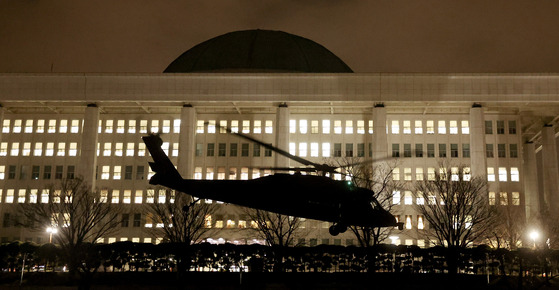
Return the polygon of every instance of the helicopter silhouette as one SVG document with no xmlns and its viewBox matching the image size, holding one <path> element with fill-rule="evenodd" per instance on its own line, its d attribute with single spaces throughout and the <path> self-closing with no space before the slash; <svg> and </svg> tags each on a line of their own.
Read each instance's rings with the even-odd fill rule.
<svg viewBox="0 0 559 290">
<path fill-rule="evenodd" d="M 275 171 L 295 171 L 295 174 L 277 173 L 249 180 L 206 180 L 184 179 L 179 173 L 161 147 L 163 142 L 159 135 L 153 134 L 141 137 L 152 157 L 154 162 L 148 162 L 151 168 L 155 173 L 148 182 L 153 185 L 161 185 L 193 196 L 200 199 L 209 199 L 237 205 L 297 217 L 332 222 L 328 232 L 334 236 L 346 231 L 348 226 L 375 227 L 394 227 L 403 228 L 403 223 L 398 223 L 395 217 L 382 207 L 374 197 L 374 192 L 366 188 L 362 188 L 349 181 L 335 180 L 325 175 L 337 173 L 338 167 L 316 163 L 297 156 L 244 134 L 232 131 L 228 128 L 224 128 L 227 132 L 256 143 L 264 147 L 293 160 L 307 166 L 303 168 L 268 168 Z M 318 175 L 304 175 L 300 172 L 316 172 Z"/>
</svg>

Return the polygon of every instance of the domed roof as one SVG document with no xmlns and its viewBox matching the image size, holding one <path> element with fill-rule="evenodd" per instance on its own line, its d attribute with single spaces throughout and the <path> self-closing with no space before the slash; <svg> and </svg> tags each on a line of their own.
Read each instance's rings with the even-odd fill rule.
<svg viewBox="0 0 559 290">
<path fill-rule="evenodd" d="M 327 49 L 319 44 L 308 39 L 281 31 L 259 30 L 248 30 L 228 33 L 211 39 L 201 43 L 188 50 L 176 59 L 165 69 L 164 73 L 211 72 L 292 72 L 315 73 L 348 73 L 353 72 L 343 61 Z"/>
</svg>

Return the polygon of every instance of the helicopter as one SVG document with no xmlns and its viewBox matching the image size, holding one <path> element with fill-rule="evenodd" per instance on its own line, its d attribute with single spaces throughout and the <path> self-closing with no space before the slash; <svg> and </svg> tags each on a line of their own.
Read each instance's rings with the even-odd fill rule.
<svg viewBox="0 0 559 290">
<path fill-rule="evenodd" d="M 302 164 L 308 166 L 301 168 L 268 168 L 277 171 L 295 171 L 295 174 L 283 173 L 277 173 L 249 180 L 208 180 L 186 179 L 182 177 L 161 147 L 163 142 L 159 135 L 153 134 L 141 137 L 153 159 L 149 164 L 154 174 L 148 182 L 153 185 L 161 185 L 193 196 L 199 199 L 209 199 L 250 208 L 267 211 L 290 216 L 332 222 L 328 232 L 333 236 L 346 232 L 348 226 L 375 227 L 394 227 L 403 228 L 403 223 L 399 223 L 394 216 L 384 209 L 374 197 L 374 192 L 366 188 L 362 188 L 349 181 L 335 180 L 326 175 L 336 173 L 336 167 L 325 164 L 319 164 L 291 154 L 281 149 L 241 133 L 233 132 L 228 128 L 224 128 L 227 132 L 256 143 Z M 300 172 L 316 172 L 316 175 L 302 174 Z"/>
</svg>

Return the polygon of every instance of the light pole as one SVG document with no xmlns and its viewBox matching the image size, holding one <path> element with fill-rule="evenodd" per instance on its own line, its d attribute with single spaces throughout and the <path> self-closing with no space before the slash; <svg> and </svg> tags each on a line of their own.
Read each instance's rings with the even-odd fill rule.
<svg viewBox="0 0 559 290">
<path fill-rule="evenodd" d="M 52 240 L 53 234 L 56 234 L 58 230 L 56 229 L 58 228 L 52 227 L 47 227 L 46 231 L 47 231 L 48 234 L 49 232 L 49 243 L 52 243 Z"/>
<path fill-rule="evenodd" d="M 536 241 L 539 237 L 539 232 L 538 232 L 535 230 L 534 230 L 529 234 L 530 238 L 533 242 L 534 249 L 536 249 Z"/>
</svg>

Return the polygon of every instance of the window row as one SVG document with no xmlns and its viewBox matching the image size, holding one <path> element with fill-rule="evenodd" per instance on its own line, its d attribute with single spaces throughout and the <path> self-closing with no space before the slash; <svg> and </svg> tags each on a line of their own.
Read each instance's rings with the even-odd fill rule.
<svg viewBox="0 0 559 290">
<path fill-rule="evenodd" d="M 215 143 L 207 143 L 205 148 L 203 143 L 196 143 L 195 155 L 196 157 L 200 157 L 204 156 L 204 149 L 205 149 L 206 157 L 215 157 L 213 156 L 224 157 L 228 156 L 231 157 L 238 157 L 236 156 L 246 157 L 250 156 L 255 157 L 259 157 L 263 155 L 265 157 L 272 157 L 272 150 L 268 148 L 263 148 L 258 144 L 241 143 L 239 148 L 239 143 L 217 143 L 217 148 Z"/>
<path fill-rule="evenodd" d="M 425 120 L 427 121 L 417 120 L 413 121 L 413 128 L 412 125 L 412 121 L 408 120 L 392 120 L 390 124 L 390 132 L 395 135 L 400 133 L 405 134 L 412 134 L 412 128 L 414 134 L 423 134 L 424 132 L 427 134 L 435 134 L 435 132 L 438 134 L 458 134 L 459 132 L 462 134 L 470 134 L 469 120 L 452 120 L 448 121 L 444 120 L 440 120 L 436 121 L 432 120 Z"/>
<path fill-rule="evenodd" d="M 228 127 L 232 133 L 236 133 L 251 134 L 263 134 L 261 133 L 269 134 L 273 133 L 273 120 L 229 120 L 231 121 L 223 120 L 197 120 L 196 133 L 203 134 L 203 133 L 214 134 L 218 132 L 223 134 L 227 132 Z M 216 130 L 217 127 L 220 130 Z"/>
<path fill-rule="evenodd" d="M 508 120 L 510 121 L 506 122 L 503 120 L 498 120 L 494 121 L 490 120 L 486 120 L 485 123 L 485 134 L 494 134 L 493 125 L 495 122 L 496 134 L 505 134 L 505 132 L 508 132 L 508 134 L 516 134 L 517 132 L 517 125 L 515 120 Z M 506 124 L 509 126 L 505 127 L 505 125 Z"/>
<path fill-rule="evenodd" d="M 398 190 L 394 190 L 392 193 L 392 203 L 395 205 L 412 205 L 414 204 L 419 205 L 424 205 L 427 201 L 429 205 L 430 204 L 437 204 L 437 197 L 435 193 L 428 193 L 426 194 L 418 191 L 415 195 L 412 191 L 406 191 L 402 192 Z M 488 192 L 488 199 L 489 205 L 509 205 L 520 206 L 520 192 L 511 192 L 510 194 L 506 192 L 499 192 L 498 195 L 494 192 Z M 445 203 L 442 201 L 438 201 L 443 205 Z"/>
<path fill-rule="evenodd" d="M 502 158 L 506 158 L 507 156 L 507 144 L 496 144 L 497 146 L 497 157 Z M 518 156 L 518 145 L 516 144 L 508 144 L 508 157 L 513 158 L 517 158 Z M 491 158 L 495 157 L 494 151 L 495 147 L 494 144 L 486 144 L 486 156 L 487 158 Z"/>
<path fill-rule="evenodd" d="M 18 171 L 18 166 L 14 165 L 0 165 L 0 180 L 9 179 L 7 180 L 13 179 L 28 180 L 26 179 L 36 180 L 40 179 L 49 180 L 53 178 L 56 179 L 62 179 L 64 178 L 73 179 L 75 176 L 76 167 L 73 165 L 66 166 L 58 165 L 53 166 L 51 165 L 47 165 L 43 166 L 35 165 L 30 166 L 26 165 L 20 165 Z"/>
<path fill-rule="evenodd" d="M 78 156 L 78 142 L 34 142 L 36 143 L 28 142 L 14 142 L 10 143 L 6 142 L 0 142 L 0 156 L 62 156 Z"/>
<path fill-rule="evenodd" d="M 409 181 L 436 180 L 436 167 L 428 167 L 425 173 L 424 168 L 420 167 L 415 168 L 407 167 L 405 168 L 394 168 L 392 172 L 392 178 L 396 181 Z M 509 181 L 509 174 L 510 172 L 510 181 L 515 182 L 519 182 L 519 178 L 520 176 L 518 167 L 511 167 L 509 173 L 506 167 L 498 167 L 498 182 L 505 182 Z M 451 167 L 450 173 L 451 173 L 450 179 L 453 181 L 459 181 L 460 178 L 465 181 L 469 181 L 471 178 L 470 167 L 463 167 L 463 172 L 459 172 L 459 167 Z M 487 180 L 492 182 L 496 181 L 495 168 L 493 167 L 487 167 Z M 446 168 L 439 168 L 439 174 L 441 177 L 447 174 Z"/>
<path fill-rule="evenodd" d="M 82 120 L 76 120 L 78 119 L 71 120 L 63 119 L 59 120 L 53 119 L 48 120 L 40 119 L 35 120 L 33 119 L 24 120 L 20 119 L 11 120 L 9 119 L 4 119 L 2 125 L 2 133 L 46 133 L 79 133 L 81 128 L 81 124 Z"/>
<path fill-rule="evenodd" d="M 337 143 L 323 142 L 324 143 L 313 142 L 309 143 L 305 142 L 294 143 L 296 142 L 289 142 L 289 153 L 296 156 L 305 157 L 309 156 L 312 157 L 365 157 L 365 143 Z M 372 157 L 372 144 L 368 142 L 367 152 L 369 157 Z"/>
</svg>

